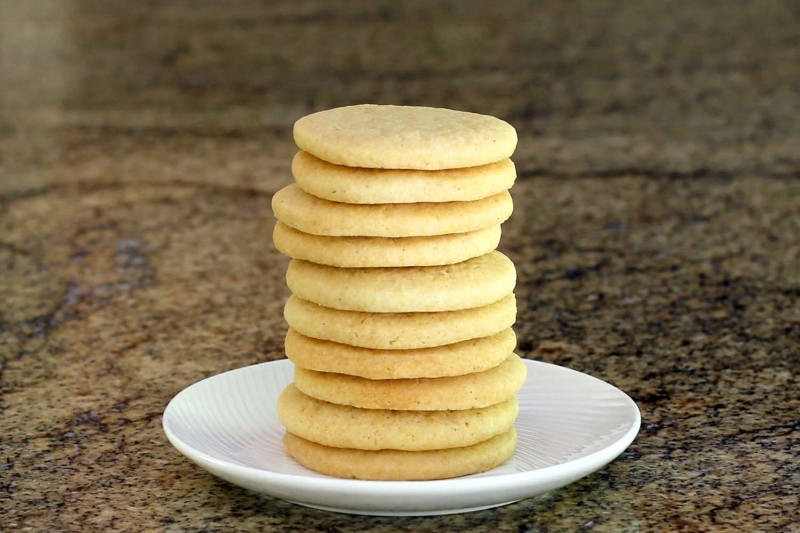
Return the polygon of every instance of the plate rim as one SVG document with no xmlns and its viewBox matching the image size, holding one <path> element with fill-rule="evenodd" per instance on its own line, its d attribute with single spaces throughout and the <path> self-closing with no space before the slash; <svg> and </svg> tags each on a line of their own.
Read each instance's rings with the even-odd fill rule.
<svg viewBox="0 0 800 533">
<path fill-rule="evenodd" d="M 487 491 L 500 486 L 504 489 L 519 488 L 535 482 L 543 484 L 563 476 L 562 471 L 568 471 L 589 469 L 587 475 L 613 461 L 633 442 L 641 427 L 641 413 L 637 405 L 624 391 L 601 379 L 573 369 L 547 362 L 523 359 L 529 371 L 534 367 L 547 367 L 551 370 L 580 375 L 582 379 L 591 379 L 615 390 L 632 410 L 633 420 L 628 430 L 606 446 L 587 455 L 541 468 L 477 478 L 459 478 L 419 481 L 377 481 L 336 478 L 331 476 L 315 477 L 299 474 L 278 472 L 230 463 L 212 456 L 185 443 L 168 427 L 169 415 L 186 392 L 200 384 L 233 373 L 250 371 L 254 368 L 270 365 L 295 367 L 289 359 L 280 359 L 236 368 L 207 377 L 186 387 L 171 399 L 164 411 L 162 418 L 162 427 L 169 442 L 182 454 L 193 462 L 198 463 L 196 459 L 222 470 L 232 471 L 237 477 L 256 479 L 261 483 L 276 484 L 307 491 L 322 493 L 346 490 L 353 495 L 368 494 L 372 496 L 403 496 L 409 494 L 420 496 L 420 490 L 438 493 L 457 488 L 460 494 L 470 494 Z"/>
</svg>

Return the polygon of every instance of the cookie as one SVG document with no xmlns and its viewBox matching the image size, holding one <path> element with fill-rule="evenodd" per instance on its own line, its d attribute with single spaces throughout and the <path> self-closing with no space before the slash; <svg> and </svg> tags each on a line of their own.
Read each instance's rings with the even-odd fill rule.
<svg viewBox="0 0 800 533">
<path fill-rule="evenodd" d="M 498 246 L 501 234 L 500 226 L 469 232 L 435 236 L 394 238 L 378 237 L 335 237 L 314 235 L 298 231 L 278 221 L 273 232 L 274 245 L 281 252 L 290 257 L 309 261 L 320 264 L 341 267 L 399 267 L 445 265 L 459 262 L 491 252 Z"/>
<path fill-rule="evenodd" d="M 337 268 L 295 259 L 290 262 L 286 276 L 288 287 L 296 296 L 320 305 L 336 309 L 369 312 L 428 312 L 457 310 L 483 306 L 498 301 L 512 292 L 516 282 L 516 272 L 513 263 L 502 253 L 495 251 L 488 254 L 450 265 L 402 268 Z"/>
<path fill-rule="evenodd" d="M 511 327 L 494 335 L 437 347 L 407 350 L 380 350 L 363 348 L 307 337 L 290 328 L 285 339 L 285 354 L 299 367 L 322 372 L 331 372 L 352 375 L 370 379 L 433 378 L 460 375 L 484 371 L 499 365 L 512 353 L 516 345 L 516 337 Z"/>
<path fill-rule="evenodd" d="M 511 125 L 497 118 L 478 114 L 439 108 L 375 105 L 357 105 L 318 112 L 299 119 L 294 126 L 294 139 L 298 147 L 327 162 L 351 167 L 434 170 L 471 167 L 496 162 L 510 157 L 517 145 L 517 133 Z"/>
<path fill-rule="evenodd" d="M 292 163 L 292 173 L 299 187 L 311 195 L 331 201 L 358 204 L 385 204 L 431 202 L 474 201 L 494 195 L 512 188 L 516 178 L 516 168 L 510 159 L 475 167 L 432 171 L 416 170 L 372 169 L 333 165 L 301 150 L 295 156 Z"/>
<path fill-rule="evenodd" d="M 365 450 L 380 450 L 385 449 L 415 451 L 444 449 L 473 445 L 505 432 L 511 428 L 519 412 L 519 406 L 515 397 L 484 408 L 453 411 L 412 411 L 364 409 L 325 402 L 309 397 L 290 384 L 279 397 L 277 409 L 280 420 L 290 433 L 319 444 L 341 448 L 349 448 Z"/>
<path fill-rule="evenodd" d="M 512 354 L 498 366 L 482 372 L 450 377 L 386 380 L 373 380 L 341 374 L 318 372 L 295 367 L 294 386 L 307 395 L 323 401 L 367 409 L 383 409 L 424 411 L 474 409 L 496 404 L 512 397 L 524 383 L 527 373 L 527 367 L 517 355 Z"/>
<path fill-rule="evenodd" d="M 294 183 L 277 192 L 273 197 L 272 206 L 275 216 L 283 223 L 300 231 L 316 235 L 394 237 L 426 236 L 468 232 L 497 226 L 508 219 L 514 209 L 510 194 L 506 191 L 479 200 L 461 202 L 359 205 L 328 201 L 308 194 Z"/>
<path fill-rule="evenodd" d="M 290 327 L 309 337 L 373 349 L 413 349 L 439 346 L 492 335 L 512 326 L 516 317 L 516 299 L 512 294 L 494 303 L 471 309 L 433 313 L 371 313 L 339 310 L 321 306 L 295 296 L 290 297 L 284 309 L 284 316 Z"/>
<path fill-rule="evenodd" d="M 442 450 L 422 451 L 410 451 L 388 450 L 373 451 L 331 447 L 317 444 L 287 432 L 283 440 L 285 451 L 302 465 L 312 470 L 331 476 L 350 479 L 398 481 L 430 480 L 452 478 L 486 471 L 501 465 L 513 456 L 517 443 L 517 432 L 513 429 L 475 445 Z"/>
</svg>

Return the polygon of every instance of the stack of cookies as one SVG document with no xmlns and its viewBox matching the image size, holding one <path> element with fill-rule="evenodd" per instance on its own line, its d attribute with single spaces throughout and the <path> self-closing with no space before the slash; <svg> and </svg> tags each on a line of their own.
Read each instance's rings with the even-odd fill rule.
<svg viewBox="0 0 800 533">
<path fill-rule="evenodd" d="M 284 307 L 289 328 L 285 346 L 286 354 L 296 365 L 294 380 L 280 396 L 277 412 L 286 428 L 285 450 L 304 466 L 337 477 L 377 480 L 418 480 L 454 477 L 488 470 L 509 460 L 516 446 L 515 420 L 519 409 L 515 394 L 526 379 L 526 366 L 514 352 L 516 339 L 511 327 L 516 319 L 515 270 L 511 261 L 497 250 L 502 224 L 514 209 L 508 191 L 517 176 L 510 158 L 518 141 L 513 127 L 497 118 L 443 109 L 364 105 L 319 112 L 298 120 L 293 131 L 300 150 L 291 165 L 296 183 L 277 192 L 272 205 L 278 221 L 274 234 L 275 247 L 292 258 L 286 279 L 293 294 Z"/>
</svg>

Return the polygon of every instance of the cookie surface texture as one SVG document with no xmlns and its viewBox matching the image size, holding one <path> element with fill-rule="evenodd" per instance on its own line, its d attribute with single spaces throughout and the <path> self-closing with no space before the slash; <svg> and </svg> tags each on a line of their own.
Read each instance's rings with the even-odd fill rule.
<svg viewBox="0 0 800 533">
<path fill-rule="evenodd" d="M 350 479 L 397 481 L 428 480 L 451 478 L 485 471 L 501 465 L 512 457 L 517 443 L 516 432 L 513 428 L 507 432 L 475 445 L 450 449 L 427 451 L 405 451 L 391 450 L 369 451 L 330 447 L 317 444 L 287 432 L 284 438 L 284 447 L 287 453 L 304 466 L 323 474 Z"/>
<path fill-rule="evenodd" d="M 290 328 L 285 339 L 285 354 L 299 367 L 317 371 L 346 374 L 372 379 L 431 378 L 454 376 L 484 371 L 499 365 L 513 352 L 516 346 L 516 337 L 511 327 L 494 335 L 436 347 L 407 350 L 380 350 L 363 348 L 307 337 Z"/>
<path fill-rule="evenodd" d="M 517 144 L 517 133 L 511 125 L 497 118 L 473 113 L 438 108 L 374 105 L 357 105 L 318 112 L 299 119 L 294 126 L 294 140 L 301 149 L 329 163 L 353 167 L 399 169 L 438 170 L 479 166 L 510 158 Z"/>
<path fill-rule="evenodd" d="M 453 411 L 412 411 L 364 409 L 325 402 L 309 397 L 290 384 L 281 394 L 278 401 L 278 413 L 281 421 L 289 432 L 316 443 L 334 447 L 368 450 L 392 449 L 396 450 L 417 451 L 444 449 L 473 445 L 508 431 L 513 425 L 519 411 L 519 406 L 516 397 L 484 408 Z"/>
<path fill-rule="evenodd" d="M 372 380 L 340 374 L 316 372 L 296 367 L 294 377 L 295 386 L 306 395 L 328 402 L 367 409 L 390 409 L 419 411 L 456 410 L 481 408 L 507 400 L 515 394 L 523 384 L 527 375 L 527 367 L 517 355 L 513 354 L 498 366 L 482 372 L 451 377 L 389 380 Z"/>
<path fill-rule="evenodd" d="M 512 293 L 516 282 L 516 272 L 512 261 L 497 250 L 488 254 L 450 265 L 403 268 L 337 268 L 295 259 L 289 265 L 286 278 L 289 289 L 299 297 L 317 304 L 335 309 L 370 312 L 429 312 L 458 310 L 483 306 L 495 302 Z"/>
<path fill-rule="evenodd" d="M 422 237 L 389 238 L 383 237 L 335 237 L 314 235 L 299 231 L 278 221 L 275 226 L 273 237 L 274 247 L 287 256 L 326 265 L 341 267 L 400 267 L 445 265 L 459 262 L 491 252 L 497 247 L 501 234 L 500 226 L 464 233 Z"/>
<path fill-rule="evenodd" d="M 446 345 L 496 334 L 512 326 L 516 317 L 516 299 L 512 294 L 496 302 L 485 306 L 469 309 L 431 313 L 371 313 L 338 310 L 318 305 L 293 295 L 289 298 L 284 309 L 284 316 L 290 327 L 309 337 L 373 349 L 412 349 Z"/>
<path fill-rule="evenodd" d="M 318 198 L 305 192 L 294 183 L 280 190 L 273 196 L 272 205 L 276 217 L 283 223 L 300 231 L 316 235 L 341 236 L 406 237 L 439 235 L 468 232 L 497 226 L 507 220 L 513 210 L 513 202 L 507 190 L 489 197 L 469 202 L 456 202 L 362 205 L 334 202 Z"/>
<path fill-rule="evenodd" d="M 488 197 L 512 188 L 516 178 L 516 170 L 513 162 L 509 159 L 475 167 L 434 171 L 357 168 L 331 164 L 315 157 L 305 151 L 299 151 L 292 161 L 292 171 L 296 182 L 304 191 L 317 197 L 332 201 L 359 204 L 384 204 L 430 202 L 471 201 Z"/>
</svg>

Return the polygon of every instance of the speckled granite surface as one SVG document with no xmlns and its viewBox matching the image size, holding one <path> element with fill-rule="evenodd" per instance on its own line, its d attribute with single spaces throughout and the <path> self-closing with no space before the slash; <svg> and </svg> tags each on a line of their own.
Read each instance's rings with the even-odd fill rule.
<svg viewBox="0 0 800 533">
<path fill-rule="evenodd" d="M 314 2 L 171 3 L 82 1 L 0 2 L 0 529 L 27 531 L 520 531 L 798 531 L 800 312 L 800 15 L 796 2 L 659 3 L 448 3 L 351 3 L 337 10 Z M 585 371 L 623 388 L 638 402 L 645 420 L 636 443 L 611 466 L 562 490 L 495 510 L 445 517 L 397 519 L 347 516 L 315 511 L 240 490 L 199 470 L 168 445 L 159 424 L 170 397 L 204 376 L 281 356 L 285 261 L 271 246 L 270 195 L 290 180 L 291 122 L 313 109 L 364 101 L 442 105 L 494 114 L 510 120 L 520 131 L 515 214 L 505 227 L 503 248 L 518 264 L 520 354 Z"/>
</svg>

